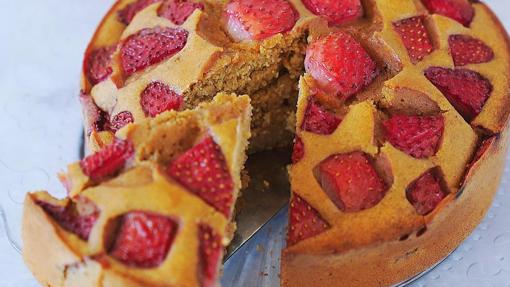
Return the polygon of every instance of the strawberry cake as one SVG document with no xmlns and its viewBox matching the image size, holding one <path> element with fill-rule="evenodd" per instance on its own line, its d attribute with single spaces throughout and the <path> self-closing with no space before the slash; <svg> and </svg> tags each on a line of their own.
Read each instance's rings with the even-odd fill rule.
<svg viewBox="0 0 510 287">
<path fill-rule="evenodd" d="M 498 187 L 508 143 L 510 44 L 506 31 L 491 10 L 480 1 L 460 0 L 118 0 L 101 22 L 85 53 L 80 94 L 84 115 L 87 152 L 95 155 L 69 167 L 69 172 L 61 177 L 71 197 L 59 203 L 40 193 L 28 195 L 25 221 L 26 261 L 41 283 L 56 282 L 56 286 L 86 282 L 92 278 L 112 278 L 160 286 L 211 286 L 216 278 L 217 267 L 208 256 L 183 256 L 172 247 L 178 243 L 179 215 L 201 222 L 203 215 L 194 214 L 195 204 L 168 215 L 170 205 L 159 204 L 150 197 L 96 191 L 115 188 L 121 182 L 127 182 L 130 190 L 147 183 L 147 173 L 184 188 L 224 216 L 215 230 L 227 245 L 231 207 L 236 196 L 242 156 L 247 127 L 234 133 L 226 128 L 218 132 L 223 140 L 213 137 L 198 144 L 195 140 L 207 124 L 166 125 L 167 118 L 212 101 L 216 93 L 249 94 L 253 111 L 251 126 L 249 153 L 281 147 L 293 148 L 289 177 L 291 189 L 287 243 L 281 258 L 281 286 L 391 286 L 423 272 L 453 251 L 479 223 L 487 211 Z M 201 147 L 215 143 L 220 147 L 235 187 L 227 198 L 221 191 L 229 184 L 222 175 L 203 187 L 203 173 L 192 163 L 205 154 L 185 151 L 195 144 Z M 138 203 L 157 213 L 101 215 L 114 203 L 97 206 L 116 196 L 123 212 L 135 197 Z M 44 261 L 46 249 L 33 238 L 49 229 L 54 230 L 44 242 L 56 243 L 48 248 L 61 255 L 51 265 Z M 147 228 L 158 235 L 140 241 L 129 226 L 152 221 L 163 229 Z M 149 255 L 129 245 L 123 234 L 157 249 Z M 198 109 L 219 111 L 212 118 L 220 121 L 233 113 L 202 106 Z M 120 281 L 102 281 L 84 286 L 124 286 Z M 106 218 L 118 218 L 113 224 L 116 236 L 108 236 Z M 189 244 L 209 244 L 210 234 Z M 164 177 L 155 176 L 154 166 L 164 166 Z M 190 238 L 200 238 L 200 224 L 196 224 Z M 93 209 L 80 202 L 85 198 L 97 205 Z M 81 216 L 79 204 L 88 212 Z M 175 259 L 182 265 L 171 265 Z"/>
<path fill-rule="evenodd" d="M 235 201 L 241 186 L 240 173 L 243 168 L 250 130 L 251 107 L 247 96 L 217 95 L 211 103 L 201 105 L 196 110 L 179 112 L 172 111 L 163 113 L 152 119 L 142 120 L 121 130 L 114 141 L 97 152 L 70 166 L 61 178 L 68 190 L 69 197 L 59 201 L 45 192 L 29 193 L 25 201 L 23 231 L 23 252 L 25 261 L 39 282 L 44 286 L 217 286 L 218 274 L 224 249 L 233 236 L 235 227 L 231 221 Z"/>
</svg>

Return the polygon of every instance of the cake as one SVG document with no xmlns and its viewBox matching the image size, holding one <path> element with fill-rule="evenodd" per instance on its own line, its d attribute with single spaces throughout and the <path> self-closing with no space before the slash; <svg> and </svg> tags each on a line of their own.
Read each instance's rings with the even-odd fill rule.
<svg viewBox="0 0 510 287">
<path fill-rule="evenodd" d="M 508 142 L 510 55 L 508 36 L 498 19 L 486 5 L 478 1 L 452 0 L 118 0 L 101 22 L 86 51 L 83 63 L 80 98 L 83 107 L 87 153 L 99 152 L 131 136 L 137 164 L 172 164 L 176 146 L 166 138 L 150 137 L 157 120 L 210 102 L 216 93 L 249 94 L 253 108 L 249 153 L 283 147 L 293 150 L 289 173 L 291 189 L 287 243 L 281 257 L 281 286 L 392 286 L 423 272 L 448 255 L 465 239 L 481 220 L 491 204 L 501 176 Z M 73 199 L 88 191 L 90 182 L 80 164 L 73 164 L 62 178 Z M 37 210 L 39 218 L 49 221 L 36 203 L 43 193 L 27 197 L 27 210 Z M 35 274 L 50 274 L 38 271 L 42 255 L 25 258 Z M 109 265 L 102 261 L 94 267 L 110 275 Z M 142 175 L 134 175 L 129 184 L 144 182 Z M 139 272 L 141 278 L 150 278 L 152 269 Z M 208 283 L 194 281 L 188 286 L 209 286 Z M 62 277 L 61 273 L 46 275 L 45 280 Z M 163 285 L 174 286 L 173 275 Z M 31 253 L 42 245 L 32 242 Z M 86 282 L 76 277 L 68 282 Z M 25 220 L 25 227 L 31 229 L 30 220 Z M 181 133 L 194 126 L 182 126 Z M 225 154 L 231 152 L 218 143 Z M 234 179 L 241 170 L 233 169 Z M 178 268 L 175 279 L 183 276 Z M 33 240 L 33 233 L 24 239 Z"/>
<path fill-rule="evenodd" d="M 248 97 L 222 94 L 215 97 L 211 103 L 201 105 L 196 110 L 179 112 L 173 111 L 163 113 L 152 119 L 142 120 L 121 130 L 113 143 L 69 166 L 68 172 L 61 176 L 70 196 L 62 200 L 55 199 L 46 192 L 28 193 L 24 204 L 23 231 L 23 253 L 25 261 L 39 282 L 44 286 L 216 286 L 224 248 L 232 238 L 235 225 L 231 220 L 235 201 L 241 186 L 240 173 L 243 167 L 248 140 L 251 109 Z"/>
</svg>

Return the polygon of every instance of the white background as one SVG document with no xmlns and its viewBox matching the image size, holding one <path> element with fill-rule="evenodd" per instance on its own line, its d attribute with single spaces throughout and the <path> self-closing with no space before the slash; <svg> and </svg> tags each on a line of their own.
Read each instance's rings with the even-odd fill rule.
<svg viewBox="0 0 510 287">
<path fill-rule="evenodd" d="M 81 134 L 81 117 L 78 101 L 78 85 L 82 54 L 96 26 L 114 0 L 0 0 L 0 206 L 4 210 L 14 241 L 19 242 L 19 227 L 21 219 L 21 204 L 26 191 L 42 188 L 62 195 L 64 191 L 54 175 L 68 163 L 78 159 L 79 138 Z M 444 262 L 412 286 L 496 286 L 510 287 L 510 181 L 510 170 L 507 166 L 504 180 L 495 202 L 486 219 L 465 243 Z M 254 243 L 244 247 L 243 254 L 227 264 L 226 285 L 235 280 L 234 286 L 277 286 L 278 276 L 261 276 L 259 271 L 272 273 L 276 270 L 274 257 L 267 255 L 275 246 L 268 242 L 264 252 L 256 252 Z M 21 257 L 8 242 L 4 225 L 0 220 L 0 287 L 23 287 L 38 286 L 23 264 Z M 489 4 L 502 19 L 506 27 L 510 28 L 510 3 L 506 0 L 487 0 Z"/>
</svg>

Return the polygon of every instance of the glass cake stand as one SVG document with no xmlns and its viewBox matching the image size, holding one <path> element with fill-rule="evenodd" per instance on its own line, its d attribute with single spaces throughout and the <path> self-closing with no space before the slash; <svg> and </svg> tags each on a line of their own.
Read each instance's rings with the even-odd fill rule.
<svg viewBox="0 0 510 287">
<path fill-rule="evenodd" d="M 0 36 L 0 148 L 0 248 L 0 287 L 26 287 L 39 286 L 25 266 L 19 253 L 21 247 L 20 230 L 23 198 L 27 191 L 45 189 L 57 196 L 64 196 L 65 192 L 55 175 L 69 163 L 79 159 L 79 152 L 82 133 L 80 108 L 78 101 L 78 84 L 82 53 L 97 24 L 113 1 L 97 0 L 79 1 L 41 0 L 10 1 L 0 0 Z M 505 169 L 504 178 L 493 205 L 484 221 L 463 244 L 445 260 L 422 276 L 401 283 L 414 287 L 431 286 L 497 286 L 510 287 L 510 200 L 510 166 Z M 240 230 L 225 264 L 222 282 L 225 287 L 244 286 L 279 286 L 279 253 L 284 244 L 286 220 L 286 204 L 287 186 L 283 183 L 266 185 L 262 170 L 252 184 L 254 189 L 267 194 L 278 194 L 278 200 L 257 201 L 260 205 L 255 205 L 245 210 L 260 209 L 257 213 L 239 214 Z M 510 2 L 503 0 L 488 0 L 491 6 L 510 28 Z M 265 169 L 263 155 L 254 168 Z"/>
</svg>

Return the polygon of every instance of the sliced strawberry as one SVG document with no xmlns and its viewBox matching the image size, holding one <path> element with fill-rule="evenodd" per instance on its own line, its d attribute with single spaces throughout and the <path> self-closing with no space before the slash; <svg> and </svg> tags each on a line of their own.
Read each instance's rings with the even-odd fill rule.
<svg viewBox="0 0 510 287">
<path fill-rule="evenodd" d="M 110 127 L 113 132 L 116 132 L 128 124 L 129 124 L 134 122 L 134 118 L 130 111 L 124 111 L 117 114 L 111 119 L 110 123 Z"/>
<path fill-rule="evenodd" d="M 134 153 L 134 146 L 128 141 L 117 139 L 112 143 L 101 150 L 93 154 L 86 157 L 80 161 L 80 166 L 84 173 L 94 181 L 99 182 L 109 177 L 114 175 L 124 167 L 127 161 Z"/>
<path fill-rule="evenodd" d="M 463 117 L 468 121 L 470 121 L 478 115 L 481 111 L 492 91 L 492 84 L 484 77 L 478 73 L 467 69 L 452 69 L 437 67 L 432 67 L 425 70 L 425 75 L 444 95 Z"/>
<path fill-rule="evenodd" d="M 85 123 L 89 125 L 87 128 L 87 135 L 90 135 L 91 132 L 94 131 L 98 132 L 108 130 L 109 128 L 108 114 L 97 107 L 97 106 L 91 96 L 81 92 L 80 95 L 80 100 L 83 110 Z"/>
<path fill-rule="evenodd" d="M 198 196 L 206 202 L 228 217 L 231 213 L 231 208 L 234 201 L 233 194 L 234 184 L 225 158 L 220 147 L 214 142 L 213 138 L 209 136 L 201 142 L 181 155 L 178 159 L 171 163 L 166 172 L 174 179 L 190 191 Z"/>
<path fill-rule="evenodd" d="M 305 239 L 312 237 L 325 231 L 330 227 L 328 223 L 322 219 L 320 214 L 303 199 L 296 194 L 293 194 L 290 204 L 289 211 L 289 224 L 287 238 L 287 245 L 290 246 L 295 244 Z"/>
<path fill-rule="evenodd" d="M 179 110 L 183 102 L 182 96 L 170 89 L 170 87 L 160 82 L 151 82 L 141 94 L 141 105 L 144 112 L 147 117 L 154 117 L 163 112 L 173 110 Z"/>
<path fill-rule="evenodd" d="M 415 63 L 420 61 L 434 50 L 430 36 L 425 26 L 423 16 L 418 16 L 409 18 L 393 23 L 393 25 L 396 31 L 400 36 L 407 50 L 412 62 Z"/>
<path fill-rule="evenodd" d="M 418 116 L 396 115 L 383 122 L 386 138 L 392 145 L 411 156 L 418 158 L 426 158 L 435 155 L 439 148 L 444 128 L 444 119 L 442 115 L 432 116 Z"/>
<path fill-rule="evenodd" d="M 302 1 L 306 8 L 316 15 L 322 16 L 328 21 L 330 25 L 338 25 L 355 20 L 363 16 L 363 8 L 361 4 L 360 0 L 345 0 L 341 1 L 335 0 L 302 0 Z"/>
<path fill-rule="evenodd" d="M 367 155 L 361 152 L 352 152 L 352 153 L 332 155 L 315 167 L 314 174 L 321 187 L 339 209 L 345 212 L 354 212 L 373 207 L 383 199 L 387 189 L 386 185 L 375 169 Z"/>
<path fill-rule="evenodd" d="M 142 268 L 153 268 L 159 266 L 165 259 L 176 235 L 178 230 L 178 224 L 171 219 L 165 216 L 137 211 L 133 211 L 122 216 L 117 234 L 109 251 L 109 254 L 116 259 L 127 265 Z"/>
<path fill-rule="evenodd" d="M 330 112 L 315 99 L 316 98 L 311 97 L 308 101 L 308 105 L 305 112 L 301 128 L 302 130 L 317 134 L 326 135 L 332 134 L 336 129 L 341 122 L 342 119 L 338 117 L 334 114 Z"/>
<path fill-rule="evenodd" d="M 204 3 L 197 3 L 191 0 L 165 0 L 160 7 L 158 11 L 158 15 L 165 18 L 169 19 L 173 23 L 177 25 L 183 24 L 193 12 L 197 9 L 204 10 Z"/>
<path fill-rule="evenodd" d="M 480 40 L 466 35 L 462 35 L 450 35 L 449 40 L 450 51 L 454 60 L 455 66 L 462 66 L 470 64 L 475 64 L 489 62 L 494 58 L 494 54 L 492 49 Z"/>
<path fill-rule="evenodd" d="M 217 286 L 217 278 L 219 271 L 219 265 L 222 258 L 223 252 L 223 247 L 221 241 L 221 236 L 214 231 L 210 226 L 203 224 L 199 224 L 199 237 L 201 280 L 201 287 L 210 287 Z"/>
<path fill-rule="evenodd" d="M 64 229 L 76 235 L 83 240 L 87 241 L 94 225 L 98 218 L 100 213 L 96 205 L 84 198 L 80 197 L 76 199 L 77 203 L 69 201 L 66 206 L 61 206 L 55 205 L 42 201 L 36 201 L 37 204 L 51 217 Z"/>
<path fill-rule="evenodd" d="M 474 17 L 474 10 L 468 0 L 422 0 L 422 2 L 431 13 L 436 13 L 453 19 L 459 22 L 465 26 L 469 26 L 472 21 Z"/>
<path fill-rule="evenodd" d="M 153 28 L 146 28 L 133 35 L 129 36 L 122 45 L 120 52 L 121 65 L 126 76 L 129 76 L 136 72 L 141 70 L 151 65 L 156 64 L 172 56 L 182 50 L 187 42 L 188 32 L 184 30 L 180 29 L 164 27 L 157 27 Z"/>
<path fill-rule="evenodd" d="M 112 73 L 111 62 L 111 57 L 117 47 L 111 46 L 107 47 L 98 48 L 93 50 L 85 57 L 84 66 L 84 70 L 85 74 L 91 85 L 95 85 L 100 82 L 104 80 Z"/>
<path fill-rule="evenodd" d="M 137 0 L 129 4 L 122 9 L 118 11 L 118 17 L 119 21 L 126 25 L 130 24 L 130 23 L 137 13 L 139 12 L 148 6 L 154 3 L 162 1 L 163 0 Z"/>
<path fill-rule="evenodd" d="M 473 168 L 482 157 L 484 156 L 491 146 L 493 146 L 495 142 L 498 138 L 498 135 L 494 135 L 482 140 L 482 141 L 478 147 L 475 154 L 473 158 L 467 167 L 461 186 L 463 186 L 470 177 L 471 177 Z M 462 194 L 462 190 L 458 192 Z"/>
<path fill-rule="evenodd" d="M 299 162 L 304 156 L 304 144 L 300 137 L 298 136 L 297 135 L 294 141 L 294 144 L 292 156 L 292 163 L 295 164 Z"/>
<path fill-rule="evenodd" d="M 364 48 L 351 36 L 343 32 L 335 32 L 319 39 L 311 43 L 308 48 L 306 53 L 305 66 L 306 70 L 317 82 L 317 83 L 325 92 L 337 95 L 342 99 L 347 99 L 371 83 L 377 74 L 375 62 L 370 57 Z"/>
<path fill-rule="evenodd" d="M 406 191 L 406 195 L 408 200 L 415 208 L 418 214 L 425 215 L 429 213 L 434 210 L 439 203 L 446 197 L 447 193 L 442 189 L 441 182 L 437 175 L 432 171 L 428 171 L 410 185 Z"/>
<path fill-rule="evenodd" d="M 250 40 L 262 40 L 279 33 L 284 33 L 291 30 L 294 26 L 299 16 L 298 12 L 294 8 L 287 0 L 231 0 L 227 5 L 225 9 L 226 25 L 227 30 L 233 39 L 237 41 Z"/>
</svg>

